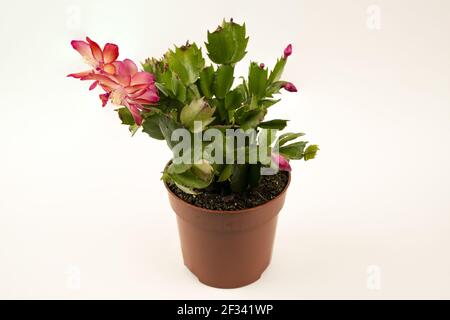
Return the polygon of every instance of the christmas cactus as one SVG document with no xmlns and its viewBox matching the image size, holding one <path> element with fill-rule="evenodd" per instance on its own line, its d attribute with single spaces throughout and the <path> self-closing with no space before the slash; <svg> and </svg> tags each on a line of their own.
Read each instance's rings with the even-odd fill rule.
<svg viewBox="0 0 450 320">
<path fill-rule="evenodd" d="M 154 139 L 165 140 L 174 155 L 170 164 L 165 167 L 162 178 L 167 184 L 175 184 L 186 193 L 197 193 L 204 189 L 237 192 L 243 192 L 258 185 L 262 174 L 274 174 L 278 170 L 291 171 L 289 160 L 309 160 L 314 158 L 318 150 L 318 145 L 310 145 L 305 141 L 296 141 L 304 133 L 285 133 L 276 138 L 276 132 L 285 128 L 288 120 L 279 119 L 265 120 L 268 109 L 281 101 L 275 97 L 282 91 L 297 92 L 295 85 L 281 79 L 284 68 L 292 51 L 292 46 L 288 45 L 271 70 L 262 63 L 251 62 L 247 77 L 236 77 L 235 65 L 245 57 L 248 40 L 245 25 L 239 25 L 232 20 L 223 22 L 215 31 L 207 33 L 206 52 L 211 63 L 207 63 L 201 49 L 194 43 L 188 43 L 170 50 L 160 58 L 148 58 L 142 65 L 143 70 L 139 71 L 135 63 L 128 59 L 118 60 L 118 47 L 113 44 L 106 44 L 103 49 L 89 38 L 85 41 L 72 41 L 72 45 L 92 68 L 84 72 L 68 75 L 76 78 L 93 81 L 90 90 L 99 85 L 105 92 L 99 95 L 103 106 L 110 102 L 114 105 L 122 124 L 127 125 L 133 134 L 140 129 Z"/>
</svg>

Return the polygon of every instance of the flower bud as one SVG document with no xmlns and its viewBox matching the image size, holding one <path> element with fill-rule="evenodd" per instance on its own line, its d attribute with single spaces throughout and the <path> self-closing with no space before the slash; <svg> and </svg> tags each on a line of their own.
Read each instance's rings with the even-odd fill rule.
<svg viewBox="0 0 450 320">
<path fill-rule="evenodd" d="M 262 69 L 266 68 L 265 67 L 265 64 L 263 63 L 262 63 L 258 66 Z"/>
<path fill-rule="evenodd" d="M 288 160 L 280 154 L 272 153 L 272 160 L 277 166 L 281 171 L 286 171 L 291 172 L 291 170 L 292 170 Z"/>
<path fill-rule="evenodd" d="M 290 43 L 284 50 L 284 59 L 287 59 L 292 53 L 292 46 Z"/>
<path fill-rule="evenodd" d="M 286 82 L 282 87 L 283 88 L 287 91 L 290 92 L 296 92 L 298 91 L 294 84 L 290 82 Z"/>
</svg>

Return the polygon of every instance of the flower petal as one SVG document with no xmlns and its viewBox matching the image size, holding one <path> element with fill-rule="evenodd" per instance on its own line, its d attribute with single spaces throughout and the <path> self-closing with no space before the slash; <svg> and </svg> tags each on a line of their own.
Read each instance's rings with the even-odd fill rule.
<svg viewBox="0 0 450 320">
<path fill-rule="evenodd" d="M 90 69 L 89 71 L 84 71 L 79 73 L 75 73 L 67 75 L 67 77 L 79 78 L 83 78 L 89 76 L 91 73 Z"/>
<path fill-rule="evenodd" d="M 103 55 L 104 63 L 106 64 L 114 62 L 117 58 L 118 58 L 119 54 L 118 46 L 114 44 L 110 43 L 106 43 L 103 50 Z"/>
<path fill-rule="evenodd" d="M 94 82 L 90 85 L 89 90 L 92 90 L 98 85 L 99 81 L 96 81 Z"/>
<path fill-rule="evenodd" d="M 142 104 L 147 104 L 156 103 L 159 101 L 159 97 L 156 93 L 149 90 L 146 90 L 145 92 L 133 98 L 133 102 L 136 102 Z"/>
<path fill-rule="evenodd" d="M 102 102 L 102 107 L 105 107 L 109 99 L 110 94 L 108 93 L 103 93 L 105 94 L 100 94 L 99 96 Z"/>
<path fill-rule="evenodd" d="M 135 94 L 139 95 L 143 93 L 143 92 L 149 88 L 149 86 L 145 84 L 139 84 L 141 85 L 127 86 L 125 89 L 127 93 L 127 94 L 131 95 L 135 95 Z"/>
<path fill-rule="evenodd" d="M 131 79 L 130 85 L 132 86 L 136 85 L 145 84 L 150 84 L 154 83 L 155 79 L 153 75 L 147 72 L 141 71 L 143 72 L 139 72 L 135 73 Z"/>
<path fill-rule="evenodd" d="M 128 87 L 124 88 L 128 96 L 132 99 L 138 97 L 144 93 L 147 89 L 148 88 L 144 85 L 140 85 L 142 86 L 138 86 Z"/>
<path fill-rule="evenodd" d="M 103 55 L 102 51 L 100 47 L 97 43 L 93 41 L 88 37 L 86 37 L 86 39 L 89 44 L 92 54 L 92 55 L 96 61 L 101 62 L 103 62 Z"/>
<path fill-rule="evenodd" d="M 126 87 L 130 85 L 131 79 L 127 65 L 123 62 L 121 61 L 117 61 L 113 63 L 116 69 L 116 74 L 115 72 L 114 77 L 117 81 L 119 83 L 124 87 Z"/>
<path fill-rule="evenodd" d="M 111 64 L 105 64 L 103 70 L 107 73 L 111 74 L 115 74 L 116 72 L 116 66 L 115 68 L 114 64 L 110 63 Z"/>
<path fill-rule="evenodd" d="M 140 126 L 142 123 L 142 118 L 140 114 L 139 107 L 142 109 L 142 106 L 141 106 L 134 104 L 128 104 L 127 107 L 131 113 L 133 117 L 133 118 L 138 126 Z"/>
<path fill-rule="evenodd" d="M 108 90 L 111 90 L 120 85 L 112 79 L 112 78 L 105 75 L 95 74 L 91 74 L 87 80 L 97 80 L 104 89 L 107 90 L 104 88 L 108 88 Z M 85 80 L 83 77 L 81 80 Z"/>
<path fill-rule="evenodd" d="M 79 52 L 79 53 L 84 59 L 89 60 L 93 58 L 92 52 L 90 47 L 89 44 L 83 41 L 78 40 L 75 40 L 71 41 L 71 44 L 74 49 Z"/>
<path fill-rule="evenodd" d="M 138 72 L 138 69 L 136 65 L 133 61 L 129 59 L 125 59 L 123 62 L 123 66 L 124 66 L 127 73 L 129 75 L 132 77 L 133 76 Z"/>
</svg>

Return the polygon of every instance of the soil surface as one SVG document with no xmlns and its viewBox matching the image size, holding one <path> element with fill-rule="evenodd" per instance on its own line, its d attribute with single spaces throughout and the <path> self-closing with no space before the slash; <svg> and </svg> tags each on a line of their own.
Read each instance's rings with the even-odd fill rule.
<svg viewBox="0 0 450 320">
<path fill-rule="evenodd" d="M 231 193 L 225 195 L 219 192 L 202 190 L 199 194 L 194 195 L 185 193 L 175 185 L 170 185 L 169 188 L 181 199 L 193 205 L 207 209 L 214 210 L 240 210 L 254 207 L 265 203 L 273 199 L 283 191 L 288 181 L 288 173 L 281 171 L 274 175 L 270 175 L 262 176 L 259 186 L 244 193 Z"/>
</svg>

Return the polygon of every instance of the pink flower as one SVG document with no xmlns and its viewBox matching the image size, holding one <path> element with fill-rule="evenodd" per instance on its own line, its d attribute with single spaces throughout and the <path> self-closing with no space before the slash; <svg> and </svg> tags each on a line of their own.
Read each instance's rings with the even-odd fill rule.
<svg viewBox="0 0 450 320">
<path fill-rule="evenodd" d="M 135 63 L 126 58 L 123 62 L 119 61 L 115 61 L 116 74 L 110 74 L 105 73 L 101 74 L 91 74 L 81 78 L 81 80 L 96 80 L 105 91 L 106 93 L 99 95 L 104 107 L 109 100 L 115 105 L 127 107 L 131 113 L 137 125 L 142 125 L 142 118 L 139 112 L 148 109 L 143 105 L 153 104 L 159 101 L 156 85 L 154 84 L 155 80 L 152 74 L 143 71 L 139 72 Z"/>
<path fill-rule="evenodd" d="M 159 101 L 159 98 L 155 84 L 154 76 L 146 72 L 139 72 L 135 63 L 128 59 L 121 61 L 117 61 L 119 53 L 117 45 L 109 43 L 106 44 L 102 50 L 99 45 L 88 37 L 86 37 L 87 42 L 75 40 L 71 42 L 73 48 L 79 52 L 85 61 L 93 69 L 82 72 L 67 75 L 82 80 L 93 80 L 90 90 L 94 89 L 98 84 L 106 91 L 99 96 L 104 107 L 110 100 L 114 105 L 127 107 L 130 111 L 137 125 L 142 125 L 142 118 L 140 112 L 147 109 L 144 105 L 154 104 Z"/>
<path fill-rule="evenodd" d="M 86 42 L 77 40 L 73 40 L 71 43 L 72 47 L 79 52 L 83 59 L 92 69 L 78 73 L 70 74 L 67 76 L 87 80 L 92 80 L 88 77 L 93 74 L 100 74 L 105 73 L 112 74 L 116 74 L 116 67 L 115 62 L 119 54 L 118 45 L 107 43 L 102 50 L 99 45 L 88 37 L 86 37 Z M 89 88 L 91 90 L 95 88 L 98 83 L 96 80 Z"/>
<path fill-rule="evenodd" d="M 292 170 L 288 160 L 280 154 L 272 153 L 272 160 L 277 166 L 281 171 L 286 171 L 291 172 L 291 170 Z"/>
<path fill-rule="evenodd" d="M 296 92 L 298 91 L 294 84 L 290 82 L 287 82 L 283 84 L 282 87 L 283 88 L 287 91 L 290 92 Z"/>
<path fill-rule="evenodd" d="M 287 59 L 292 53 L 292 46 L 290 43 L 284 50 L 284 59 Z"/>
</svg>

